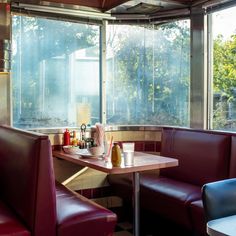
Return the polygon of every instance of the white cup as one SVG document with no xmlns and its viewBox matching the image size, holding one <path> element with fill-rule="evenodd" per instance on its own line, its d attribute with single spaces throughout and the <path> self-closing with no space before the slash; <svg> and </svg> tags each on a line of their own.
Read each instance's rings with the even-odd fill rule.
<svg viewBox="0 0 236 236">
<path fill-rule="evenodd" d="M 133 166 L 134 164 L 134 143 L 122 143 L 124 158 L 124 165 L 127 166 Z"/>
</svg>

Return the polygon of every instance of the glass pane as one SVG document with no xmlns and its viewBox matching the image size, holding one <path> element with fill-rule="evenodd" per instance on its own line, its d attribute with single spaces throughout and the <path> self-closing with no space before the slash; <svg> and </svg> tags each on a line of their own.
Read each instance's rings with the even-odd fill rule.
<svg viewBox="0 0 236 236">
<path fill-rule="evenodd" d="M 213 104 L 213 112 L 212 117 L 213 129 L 228 130 L 236 130 L 236 24 L 235 26 L 236 18 L 236 6 L 228 9 L 217 12 L 212 15 L 213 27 L 212 25 L 213 39 L 213 98 L 212 96 Z"/>
<path fill-rule="evenodd" d="M 189 126 L 189 94 L 190 72 L 190 25 L 188 20 L 170 23 L 162 26 L 149 25 L 151 26 L 109 25 L 107 31 L 107 124 L 128 124 L 133 125 L 138 124 L 145 125 L 170 125 Z"/>
<path fill-rule="evenodd" d="M 19 16 L 13 16 L 13 26 L 12 30 L 13 36 L 13 56 L 12 75 L 13 97 L 13 125 L 20 128 L 51 127 L 70 127 L 79 125 L 83 122 L 93 124 L 99 121 L 100 117 L 99 90 L 99 27 L 83 24 L 52 20 L 42 18 Z"/>
</svg>

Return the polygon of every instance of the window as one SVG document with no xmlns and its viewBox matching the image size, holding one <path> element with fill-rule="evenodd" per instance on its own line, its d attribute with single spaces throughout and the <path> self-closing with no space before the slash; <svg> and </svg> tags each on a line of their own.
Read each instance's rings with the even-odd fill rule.
<svg viewBox="0 0 236 236">
<path fill-rule="evenodd" d="M 236 28 L 235 19 L 236 7 L 231 7 L 231 8 L 220 11 L 212 14 L 212 18 L 213 52 L 213 91 L 212 102 L 213 106 L 212 111 L 212 127 L 210 128 L 224 130 L 229 130 L 236 131 Z"/>
<path fill-rule="evenodd" d="M 12 20 L 13 44 L 12 88 L 13 92 L 13 126 L 21 128 L 73 127 L 79 125 L 83 122 L 93 124 L 100 121 L 100 67 L 100 30 L 98 26 L 34 17 L 15 15 Z M 139 125 L 168 125 L 189 126 L 190 60 L 190 25 L 189 20 L 181 20 L 160 26 L 152 25 L 125 25 L 108 25 L 106 29 L 107 47 L 107 56 L 106 60 L 107 68 L 106 93 L 106 124 Z"/>
<path fill-rule="evenodd" d="M 151 25 L 147 26 L 115 25 L 108 25 L 107 32 L 107 79 L 106 90 L 107 123 L 111 124 L 168 125 L 189 126 L 189 112 L 190 68 L 190 26 L 189 19 L 170 23 L 160 26 Z"/>
<path fill-rule="evenodd" d="M 13 126 L 21 128 L 56 127 L 70 127 L 79 125 L 83 122 L 93 124 L 100 120 L 99 85 L 99 26 L 74 23 L 35 17 L 30 17 L 15 15 L 12 19 L 13 49 L 12 81 L 13 99 Z"/>
</svg>

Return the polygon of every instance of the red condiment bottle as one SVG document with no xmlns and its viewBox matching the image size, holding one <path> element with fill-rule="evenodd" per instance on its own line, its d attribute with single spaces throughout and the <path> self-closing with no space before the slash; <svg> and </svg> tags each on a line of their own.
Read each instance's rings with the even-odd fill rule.
<svg viewBox="0 0 236 236">
<path fill-rule="evenodd" d="M 70 133 L 68 129 L 67 128 L 63 135 L 63 141 L 64 139 L 63 143 L 64 141 L 63 145 L 65 145 L 63 146 L 70 145 Z"/>
</svg>

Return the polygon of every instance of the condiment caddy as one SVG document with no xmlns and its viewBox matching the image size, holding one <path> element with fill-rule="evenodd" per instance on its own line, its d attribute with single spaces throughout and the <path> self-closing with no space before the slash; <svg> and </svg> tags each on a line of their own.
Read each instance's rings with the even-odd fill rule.
<svg viewBox="0 0 236 236">
<path fill-rule="evenodd" d="M 77 136 L 79 136 L 78 133 L 80 132 L 75 130 L 69 131 L 69 129 L 66 129 L 63 134 L 63 146 L 67 146 L 69 145 L 73 146 L 77 146 L 81 149 L 89 148 L 93 146 L 95 146 L 94 139 L 90 137 L 88 138 L 85 137 L 86 125 L 82 123 L 80 133 L 80 137 Z"/>
</svg>

